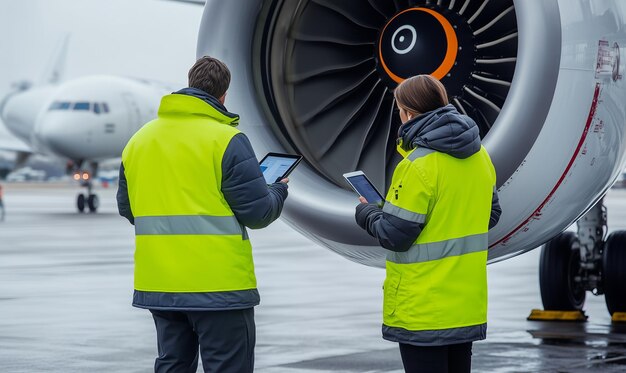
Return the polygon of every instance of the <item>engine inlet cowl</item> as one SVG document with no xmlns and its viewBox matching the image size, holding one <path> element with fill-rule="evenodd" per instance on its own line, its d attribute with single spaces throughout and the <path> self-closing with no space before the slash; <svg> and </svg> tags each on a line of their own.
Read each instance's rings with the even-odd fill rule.
<svg viewBox="0 0 626 373">
<path fill-rule="evenodd" d="M 377 0 L 342 2 L 327 0 L 303 0 L 299 1 L 275 1 L 269 6 L 260 49 L 263 63 L 261 82 L 278 130 L 294 151 L 300 152 L 319 173 L 336 184 L 344 186 L 342 173 L 358 169 L 364 170 L 381 190 L 390 182 L 394 166 L 399 159 L 394 147 L 400 120 L 394 104 L 393 91 L 398 84 L 408 77 L 420 74 L 430 74 L 441 80 L 448 90 L 450 102 L 478 123 L 482 138 L 490 131 L 504 105 L 514 74 L 517 57 L 517 24 L 513 1 L 466 1 L 444 0 L 437 1 Z"/>
</svg>

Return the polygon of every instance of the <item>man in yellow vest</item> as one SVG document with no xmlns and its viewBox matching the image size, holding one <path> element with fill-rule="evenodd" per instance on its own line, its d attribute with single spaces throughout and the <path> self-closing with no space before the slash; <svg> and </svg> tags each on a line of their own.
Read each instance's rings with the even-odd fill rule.
<svg viewBox="0 0 626 373">
<path fill-rule="evenodd" d="M 226 65 L 214 58 L 203 57 L 189 70 L 189 87 L 163 97 L 156 119 L 143 126 L 130 140 L 123 151 L 117 197 L 119 212 L 135 226 L 136 244 L 133 306 L 150 310 L 156 325 L 159 355 L 155 363 L 155 372 L 197 372 L 199 346 L 204 372 L 252 372 L 254 368 L 255 328 L 253 307 L 259 304 L 251 246 L 245 227 L 256 229 L 265 227 L 279 217 L 287 194 L 287 179 L 267 186 L 249 140 L 238 130 L 239 116 L 226 110 L 224 103 L 231 75 Z"/>
</svg>

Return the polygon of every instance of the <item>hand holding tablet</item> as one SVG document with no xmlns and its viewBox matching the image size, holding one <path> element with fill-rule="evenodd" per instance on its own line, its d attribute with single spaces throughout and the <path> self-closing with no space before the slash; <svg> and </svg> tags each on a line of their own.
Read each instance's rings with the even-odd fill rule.
<svg viewBox="0 0 626 373">
<path fill-rule="evenodd" d="M 358 195 L 366 199 L 368 203 L 372 203 L 380 206 L 384 203 L 384 199 L 377 189 L 365 175 L 362 171 L 357 171 L 351 172 L 343 175 L 346 180 L 355 191 Z"/>
<path fill-rule="evenodd" d="M 285 179 L 295 168 L 302 159 L 302 155 L 295 155 L 279 153 L 274 153 L 270 152 L 259 163 L 263 175 L 268 185 Z"/>
</svg>

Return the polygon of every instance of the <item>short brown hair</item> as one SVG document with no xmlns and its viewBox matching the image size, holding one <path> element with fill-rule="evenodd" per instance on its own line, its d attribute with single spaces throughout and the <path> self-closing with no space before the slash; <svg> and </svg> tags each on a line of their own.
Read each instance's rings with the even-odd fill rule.
<svg viewBox="0 0 626 373">
<path fill-rule="evenodd" d="M 204 56 L 196 61 L 188 73 L 189 86 L 193 88 L 199 89 L 219 99 L 225 94 L 230 84 L 231 75 L 227 66 L 222 62 L 217 59 L 208 56 Z"/>
<path fill-rule="evenodd" d="M 439 108 L 449 104 L 448 96 L 444 85 L 437 79 L 429 75 L 417 75 L 405 80 L 396 87 L 394 94 L 398 106 L 406 110 L 415 114 L 422 114 Z"/>
</svg>

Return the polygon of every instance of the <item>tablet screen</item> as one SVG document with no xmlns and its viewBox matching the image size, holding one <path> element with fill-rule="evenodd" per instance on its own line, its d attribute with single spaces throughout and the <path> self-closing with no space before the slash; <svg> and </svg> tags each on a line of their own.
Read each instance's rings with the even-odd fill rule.
<svg viewBox="0 0 626 373">
<path fill-rule="evenodd" d="M 351 176 L 347 178 L 359 194 L 365 198 L 369 203 L 380 204 L 383 202 L 383 198 L 377 190 L 364 175 L 357 175 L 355 176 Z"/>
<path fill-rule="evenodd" d="M 286 173 L 298 162 L 299 158 L 298 156 L 291 156 L 287 155 L 283 156 L 279 155 L 269 154 L 260 162 L 260 167 L 267 184 L 272 184 L 287 176 Z"/>
</svg>

